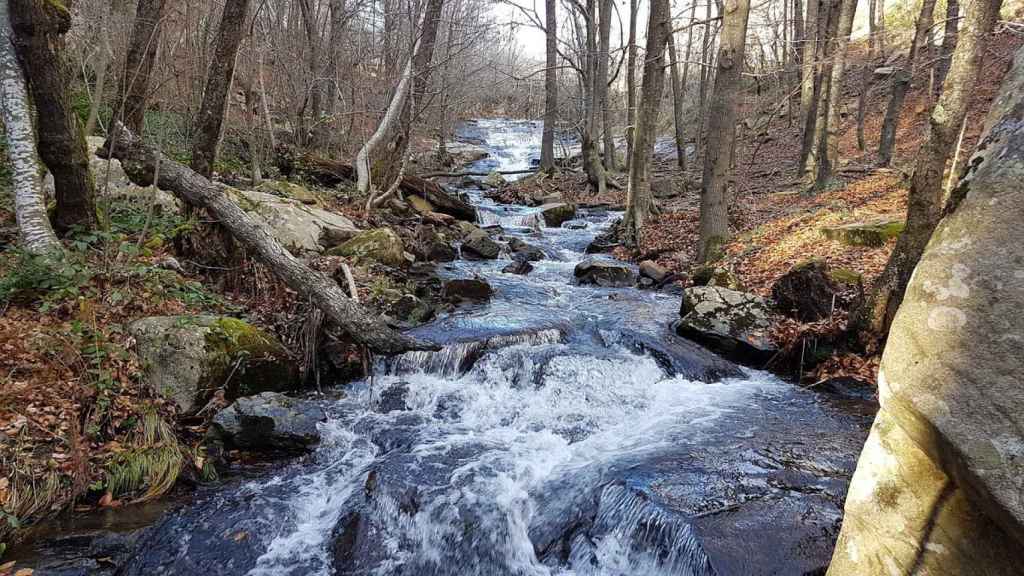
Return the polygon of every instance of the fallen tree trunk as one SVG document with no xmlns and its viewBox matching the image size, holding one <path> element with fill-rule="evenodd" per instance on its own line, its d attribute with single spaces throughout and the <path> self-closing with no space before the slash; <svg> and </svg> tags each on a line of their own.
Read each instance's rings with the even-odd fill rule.
<svg viewBox="0 0 1024 576">
<path fill-rule="evenodd" d="M 430 350 L 438 347 L 395 331 L 353 302 L 335 282 L 325 275 L 306 266 L 289 252 L 245 211 L 229 198 L 225 186 L 212 182 L 146 144 L 119 124 L 99 153 L 106 156 L 113 147 L 113 156 L 121 162 L 125 172 L 136 185 L 145 187 L 153 184 L 154 173 L 158 173 L 157 187 L 171 192 L 189 204 L 207 209 L 231 234 L 234 238 L 290 287 L 302 296 L 310 298 L 325 315 L 345 329 L 354 340 L 378 353 L 395 354 L 411 350 Z"/>
<path fill-rule="evenodd" d="M 286 154 L 278 158 L 278 164 L 283 174 L 287 175 L 297 171 L 324 186 L 333 187 L 346 182 L 352 182 L 356 177 L 356 170 L 351 164 L 307 154 L 292 158 Z M 476 211 L 473 206 L 445 190 L 441 185 L 416 175 L 405 174 L 398 189 L 403 193 L 421 196 L 430 201 L 435 207 L 437 212 L 447 214 L 458 219 L 472 222 L 476 220 Z"/>
</svg>

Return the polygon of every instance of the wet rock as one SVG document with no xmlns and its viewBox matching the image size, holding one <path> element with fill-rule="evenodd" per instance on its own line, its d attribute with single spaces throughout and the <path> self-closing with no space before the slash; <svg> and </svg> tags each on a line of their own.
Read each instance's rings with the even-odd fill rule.
<svg viewBox="0 0 1024 576">
<path fill-rule="evenodd" d="M 354 237 L 360 232 L 349 219 L 341 215 L 311 206 L 307 206 L 297 200 L 257 191 L 240 191 L 229 189 L 229 195 L 251 216 L 266 227 L 283 246 L 298 257 L 323 252 L 323 249 Z"/>
<path fill-rule="evenodd" d="M 501 249 L 499 244 L 493 240 L 487 233 L 477 228 L 470 231 L 463 241 L 462 246 L 462 256 L 467 259 L 472 260 L 494 259 L 498 258 Z"/>
<path fill-rule="evenodd" d="M 402 241 L 395 232 L 388 228 L 379 228 L 362 232 L 350 240 L 328 251 L 328 255 L 354 258 L 364 261 L 370 261 L 394 267 L 401 267 L 407 264 L 404 245 Z"/>
<path fill-rule="evenodd" d="M 303 204 L 310 205 L 315 205 L 319 203 L 319 198 L 307 188 L 301 185 L 283 180 L 266 180 L 257 187 L 257 191 L 289 199 L 297 200 Z"/>
<path fill-rule="evenodd" d="M 558 228 L 565 222 L 573 219 L 576 215 L 576 205 L 569 203 L 554 203 L 540 206 L 539 210 L 547 227 Z"/>
<path fill-rule="evenodd" d="M 479 278 L 470 278 L 466 279 L 455 279 L 445 282 L 444 287 L 444 294 L 447 298 L 457 302 L 462 300 L 483 301 L 489 300 L 493 294 L 493 290 L 489 283 Z"/>
<path fill-rule="evenodd" d="M 589 224 L 583 220 L 571 220 L 564 223 L 562 227 L 573 230 L 582 230 L 588 228 Z"/>
<path fill-rule="evenodd" d="M 743 289 L 739 279 L 728 269 L 711 265 L 699 265 L 692 270 L 691 275 L 691 281 L 694 286 L 715 286 L 737 291 L 742 291 Z"/>
<path fill-rule="evenodd" d="M 212 316 L 166 316 L 144 318 L 131 323 L 129 330 L 135 340 L 147 384 L 174 402 L 183 414 L 191 414 L 202 408 L 219 388 L 227 384 L 225 396 L 228 400 L 265 391 L 281 391 L 295 388 L 298 384 L 298 374 L 294 363 L 285 349 L 271 334 L 235 318 Z"/>
<path fill-rule="evenodd" d="M 594 285 L 602 287 L 624 287 L 633 286 L 636 282 L 636 277 L 633 271 L 625 266 L 589 259 L 581 262 L 574 268 L 574 275 L 579 285 Z"/>
<path fill-rule="evenodd" d="M 383 390 L 375 403 L 375 408 L 378 412 L 385 413 L 396 411 L 405 411 L 409 409 L 407 405 L 406 399 L 409 393 L 410 384 L 407 382 L 395 382 Z"/>
<path fill-rule="evenodd" d="M 456 251 L 436 230 L 432 225 L 420 224 L 415 228 L 414 233 L 413 253 L 421 260 L 440 262 L 448 262 L 456 259 Z"/>
<path fill-rule="evenodd" d="M 655 283 L 659 283 L 665 280 L 671 273 L 668 269 L 653 261 L 649 260 L 644 260 L 639 265 L 639 272 L 641 276 L 650 279 Z"/>
<path fill-rule="evenodd" d="M 682 318 L 676 324 L 676 333 L 702 344 L 734 361 L 759 365 L 766 362 L 777 352 L 777 348 L 768 337 L 771 313 L 770 303 L 759 296 L 714 286 L 687 288 L 684 292 L 680 314 Z"/>
<path fill-rule="evenodd" d="M 502 269 L 502 273 L 507 273 L 521 275 L 529 274 L 534 268 L 530 262 L 524 259 L 516 259 L 513 263 L 508 265 Z"/>
<path fill-rule="evenodd" d="M 619 232 L 621 225 L 621 218 L 611 225 L 607 232 L 597 235 L 593 241 L 589 244 L 585 250 L 586 254 L 606 253 L 610 252 L 621 244 L 619 236 Z"/>
<path fill-rule="evenodd" d="M 883 246 L 887 241 L 900 235 L 905 227 L 905 221 L 898 218 L 883 218 L 864 222 L 860 222 L 837 226 L 825 227 L 821 229 L 822 235 L 827 239 L 837 241 L 850 246 L 861 246 L 876 247 Z"/>
<path fill-rule="evenodd" d="M 511 237 L 508 242 L 509 250 L 514 253 L 517 260 L 534 261 L 539 261 L 545 259 L 546 255 L 543 250 L 516 237 Z"/>
<path fill-rule="evenodd" d="M 646 289 L 653 288 L 655 284 L 654 280 L 648 277 L 640 277 L 638 281 L 638 287 L 642 289 Z"/>
<path fill-rule="evenodd" d="M 12 573 L 17 575 L 62 576 L 113 576 L 118 570 L 136 550 L 137 543 L 144 530 L 132 530 L 127 532 L 103 532 L 97 533 L 93 531 L 68 534 L 40 542 L 34 546 L 34 557 L 30 563 L 32 572 L 24 572 L 19 569 Z M 20 561 L 16 568 L 24 567 L 25 563 Z"/>
<path fill-rule="evenodd" d="M 209 434 L 226 447 L 252 451 L 283 452 L 303 452 L 321 440 L 317 424 L 326 420 L 326 412 L 315 402 L 290 398 L 278 393 L 266 392 L 253 396 L 240 398 L 214 416 Z"/>
<path fill-rule="evenodd" d="M 812 259 L 796 265 L 776 281 L 772 288 L 772 297 L 778 311 L 804 322 L 813 322 L 831 316 L 836 305 L 842 306 L 843 302 L 839 297 L 839 290 L 830 277 L 827 264 L 819 259 Z"/>
<path fill-rule="evenodd" d="M 413 294 L 403 294 L 388 307 L 388 314 L 393 318 L 407 326 L 414 326 L 428 322 L 434 318 L 436 313 L 434 307 Z"/>
<path fill-rule="evenodd" d="M 705 382 L 715 382 L 727 378 L 743 377 L 743 372 L 738 366 L 695 343 L 676 335 L 666 328 L 664 333 L 651 335 L 629 330 L 622 330 L 604 337 L 606 344 L 617 344 L 631 349 L 638 353 L 651 355 L 666 372 L 670 376 L 681 376 L 691 380 L 697 380 Z"/>
</svg>

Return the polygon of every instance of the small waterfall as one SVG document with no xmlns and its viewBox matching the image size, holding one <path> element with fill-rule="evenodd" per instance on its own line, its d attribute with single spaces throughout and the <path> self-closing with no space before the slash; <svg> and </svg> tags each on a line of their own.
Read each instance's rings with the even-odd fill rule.
<svg viewBox="0 0 1024 576">
<path fill-rule="evenodd" d="M 446 345 L 439 351 L 414 351 L 383 360 L 378 371 L 381 375 L 397 375 L 421 373 L 444 377 L 457 377 L 467 373 L 486 351 L 520 345 L 535 346 L 558 343 L 563 340 L 564 334 L 560 329 L 551 328 L 532 331 L 492 336 L 485 339 L 454 343 Z"/>
</svg>

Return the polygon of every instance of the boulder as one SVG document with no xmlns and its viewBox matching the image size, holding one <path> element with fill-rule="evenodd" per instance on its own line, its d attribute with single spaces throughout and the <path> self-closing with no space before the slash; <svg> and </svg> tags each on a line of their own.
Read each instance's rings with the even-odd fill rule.
<svg viewBox="0 0 1024 576">
<path fill-rule="evenodd" d="M 264 225 L 282 245 L 296 256 L 305 256 L 322 252 L 324 248 L 336 245 L 349 239 L 359 233 L 352 221 L 341 215 L 314 207 L 303 205 L 300 201 L 257 191 L 240 191 L 229 189 L 234 200 L 253 217 Z"/>
<path fill-rule="evenodd" d="M 440 262 L 449 262 L 455 260 L 457 255 L 455 249 L 437 232 L 433 226 L 421 224 L 414 229 L 414 239 L 412 249 L 414 254 L 421 260 Z"/>
<path fill-rule="evenodd" d="M 679 195 L 679 191 L 674 186 L 672 180 L 665 178 L 652 180 L 650 186 L 652 194 L 655 198 L 662 199 L 674 198 Z"/>
<path fill-rule="evenodd" d="M 813 322 L 831 316 L 835 306 L 844 304 L 839 298 L 840 292 L 830 275 L 828 265 L 820 259 L 811 259 L 794 266 L 772 285 L 772 298 L 779 312 L 804 322 Z"/>
<path fill-rule="evenodd" d="M 507 273 L 521 275 L 525 275 L 533 271 L 534 267 L 530 262 L 524 259 L 518 259 L 502 269 L 502 273 Z"/>
<path fill-rule="evenodd" d="M 666 268 L 651 260 L 644 260 L 639 265 L 639 271 L 641 276 L 652 280 L 656 283 L 660 283 L 670 276 L 671 272 Z"/>
<path fill-rule="evenodd" d="M 395 232 L 388 228 L 378 228 L 362 232 L 346 242 L 329 250 L 327 255 L 355 258 L 360 260 L 377 262 L 388 266 L 399 267 L 405 266 L 407 262 L 404 252 L 404 244 Z"/>
<path fill-rule="evenodd" d="M 903 231 L 905 227 L 905 221 L 899 218 L 881 218 L 868 221 L 835 226 L 823 227 L 820 231 L 825 238 L 851 246 L 881 247 L 889 240 L 898 237 Z"/>
<path fill-rule="evenodd" d="M 636 277 L 633 271 L 626 266 L 589 259 L 581 262 L 574 268 L 574 276 L 579 285 L 594 285 L 602 287 L 627 287 L 635 285 Z"/>
<path fill-rule="evenodd" d="M 294 183 L 282 180 L 266 180 L 257 187 L 257 191 L 289 199 L 297 200 L 303 204 L 310 205 L 315 205 L 319 203 L 319 198 L 312 192 L 304 186 Z"/>
<path fill-rule="evenodd" d="M 778 350 L 766 335 L 770 326 L 771 304 L 760 296 L 715 286 L 689 287 L 684 291 L 680 313 L 681 318 L 676 324 L 676 333 L 702 344 L 737 362 L 759 365 L 768 361 Z"/>
<path fill-rule="evenodd" d="M 511 237 L 508 242 L 509 249 L 515 256 L 516 260 L 537 261 L 545 259 L 546 255 L 543 250 L 516 237 Z"/>
<path fill-rule="evenodd" d="M 695 286 L 714 286 L 726 288 L 731 290 L 742 291 L 743 289 L 739 280 L 732 272 L 725 268 L 705 264 L 697 266 L 692 270 L 691 277 L 692 284 Z"/>
<path fill-rule="evenodd" d="M 299 384 L 296 366 L 283 346 L 270 334 L 241 320 L 215 316 L 164 316 L 143 318 L 132 323 L 128 330 L 134 338 L 147 385 L 174 402 L 182 414 L 192 414 L 206 405 L 217 389 L 224 387 L 227 400 L 266 391 L 281 391 L 295 388 Z"/>
<path fill-rule="evenodd" d="M 834 576 L 871 574 L 1002 575 L 1021 574 L 1024 559 L 1024 359 L 1021 354 L 1024 331 L 1024 226 L 1024 190 L 1020 180 L 1024 166 L 1024 50 L 1019 50 L 1001 91 L 991 105 L 985 131 L 949 203 L 953 210 L 939 223 L 913 273 L 887 339 L 878 376 L 880 409 L 850 485 L 842 528 L 828 574 Z"/>
<path fill-rule="evenodd" d="M 409 294 L 404 294 L 396 299 L 388 308 L 388 314 L 396 320 L 407 326 L 415 326 L 428 322 L 433 319 L 436 313 L 432 306 L 415 295 Z"/>
<path fill-rule="evenodd" d="M 498 258 L 501 250 L 500 245 L 496 242 L 485 232 L 478 228 L 473 230 L 464 238 L 461 249 L 463 257 L 471 260 L 494 259 Z"/>
<path fill-rule="evenodd" d="M 565 222 L 575 218 L 576 212 L 576 205 L 569 203 L 554 203 L 540 206 L 539 210 L 547 227 L 558 228 Z"/>
<path fill-rule="evenodd" d="M 493 294 L 493 288 L 485 281 L 478 278 L 470 278 L 466 279 L 456 279 L 450 280 L 444 283 L 443 291 L 446 298 L 457 302 L 462 300 L 485 301 L 490 299 Z"/>
<path fill-rule="evenodd" d="M 429 201 L 417 195 L 411 195 L 407 197 L 407 201 L 415 211 L 423 215 L 430 214 L 436 212 L 436 207 Z"/>
<path fill-rule="evenodd" d="M 297 452 L 304 451 L 321 440 L 317 424 L 328 418 L 319 403 L 291 398 L 279 393 L 265 392 L 257 395 L 240 398 L 214 416 L 208 433 L 213 441 L 220 441 L 225 448 L 252 451 L 281 452 Z"/>
</svg>

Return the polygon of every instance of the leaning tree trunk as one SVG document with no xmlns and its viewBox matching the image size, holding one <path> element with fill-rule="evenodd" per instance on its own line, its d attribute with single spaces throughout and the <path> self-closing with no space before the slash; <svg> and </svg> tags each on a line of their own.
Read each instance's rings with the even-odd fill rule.
<svg viewBox="0 0 1024 576">
<path fill-rule="evenodd" d="M 249 0 L 226 0 L 217 36 L 214 53 L 208 73 L 202 103 L 196 122 L 196 135 L 193 144 L 191 168 L 206 178 L 211 178 L 228 103 L 228 98 L 234 74 L 237 53 L 245 30 L 244 26 L 248 10 Z"/>
<path fill-rule="evenodd" d="M 725 3 L 715 83 L 709 113 L 706 156 L 704 162 L 700 207 L 698 261 L 703 262 L 713 261 L 721 255 L 722 246 L 729 240 L 728 204 L 728 188 L 735 137 L 735 125 L 741 89 L 746 34 L 751 0 L 732 0 Z"/>
<path fill-rule="evenodd" d="M 683 100 L 685 96 L 685 89 L 679 68 L 678 56 L 674 39 L 674 33 L 670 32 L 667 42 L 667 49 L 669 54 L 673 102 L 673 116 L 674 132 L 677 156 L 677 164 L 684 173 L 686 169 L 686 151 L 683 106 Z"/>
<path fill-rule="evenodd" d="M 113 131 L 105 146 L 106 152 L 110 152 L 114 136 L 118 139 L 113 149 L 113 156 L 121 161 L 126 173 L 135 184 L 141 186 L 153 185 L 154 173 L 160 174 L 156 186 L 175 194 L 188 204 L 205 209 L 243 246 L 291 288 L 304 298 L 308 298 L 330 318 L 346 330 L 353 339 L 374 351 L 385 354 L 395 354 L 411 350 L 436 349 L 436 347 L 392 330 L 381 320 L 373 317 L 352 301 L 334 281 L 322 273 L 309 268 L 289 252 L 261 225 L 231 198 L 229 187 L 213 182 L 143 143 L 138 137 L 122 127 Z"/>
<path fill-rule="evenodd" d="M 118 107 L 114 117 L 125 124 L 135 134 L 143 134 L 146 103 L 148 97 L 151 74 L 158 48 L 163 16 L 166 0 L 139 0 L 125 61 L 125 67 L 121 86 L 118 92 Z"/>
<path fill-rule="evenodd" d="M 89 166 L 89 153 L 81 121 L 73 107 L 70 86 L 74 74 L 64 56 L 65 45 L 64 35 L 71 27 L 71 15 L 69 8 L 46 0 L 11 0 L 11 17 L 16 49 L 23 64 L 37 114 L 39 157 L 54 176 L 56 208 L 53 218 L 54 229 L 63 234 L 74 227 L 87 230 L 95 228 L 98 222 L 95 203 L 95 185 Z"/>
<path fill-rule="evenodd" d="M 624 243 L 631 247 L 639 247 L 642 228 L 651 211 L 653 202 L 650 186 L 650 162 L 657 133 L 657 123 L 664 87 L 664 55 L 672 30 L 670 0 L 651 0 L 649 14 L 647 39 L 640 102 L 632 156 L 629 160 L 629 178 L 627 192 L 627 208 L 624 220 L 625 234 Z"/>
<path fill-rule="evenodd" d="M 940 218 L 943 208 L 943 175 L 957 141 L 958 134 L 977 82 L 988 36 L 994 27 L 1003 0 L 975 0 L 967 6 L 964 30 L 952 59 L 950 71 L 944 84 L 942 94 L 931 112 L 928 139 L 919 151 L 908 196 L 907 223 L 882 274 L 875 283 L 870 295 L 855 313 L 852 323 L 861 335 L 863 341 L 870 343 L 884 341 L 914 269 Z"/>
<path fill-rule="evenodd" d="M 598 103 L 597 111 L 601 116 L 603 147 L 603 165 L 606 170 L 615 170 L 617 163 L 610 111 L 608 78 L 609 70 L 612 0 L 601 0 L 599 15 L 599 37 L 598 72 L 595 86 Z"/>
<path fill-rule="evenodd" d="M 546 52 L 545 87 L 545 106 L 541 152 L 540 171 L 552 174 L 555 168 L 554 151 L 554 144 L 555 128 L 557 120 L 558 94 L 557 63 L 557 0 L 545 0 Z"/>
<path fill-rule="evenodd" d="M 828 576 L 859 576 L 871 574 L 1019 576 L 1024 560 L 1024 507 L 1021 500 L 1022 459 L 1020 449 L 1024 427 L 1024 363 L 1020 362 L 1021 336 L 1024 332 L 1024 280 L 1019 263 L 1024 261 L 1024 191 L 1020 181 L 1024 159 L 1024 51 L 1018 50 L 1016 61 L 990 111 L 985 134 L 957 191 L 970 193 L 942 219 L 920 259 L 892 327 L 879 369 L 879 411 L 851 482 L 841 529 Z M 973 34 L 974 26 L 964 25 L 964 35 Z M 976 0 L 970 4 L 999 4 Z"/>
<path fill-rule="evenodd" d="M 8 0 L 0 0 L 0 110 L 6 133 L 8 158 L 11 168 L 15 214 L 18 226 L 21 247 L 27 252 L 34 254 L 43 254 L 60 250 L 61 246 L 49 222 L 43 198 L 35 156 L 35 140 L 28 96 L 24 78 L 13 48 Z"/>
</svg>

